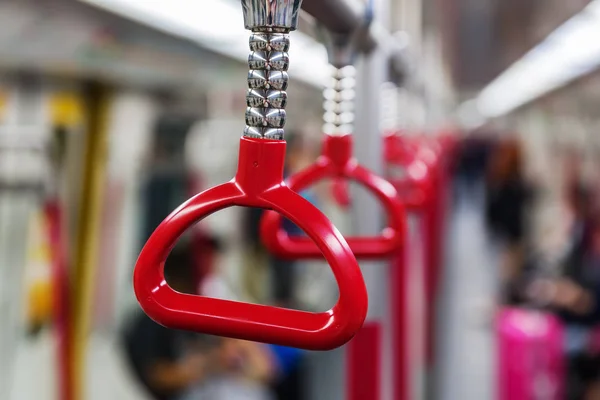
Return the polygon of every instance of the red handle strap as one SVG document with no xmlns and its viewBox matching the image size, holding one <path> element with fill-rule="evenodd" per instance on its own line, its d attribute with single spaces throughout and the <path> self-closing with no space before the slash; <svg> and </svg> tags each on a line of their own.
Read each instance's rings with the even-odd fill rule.
<svg viewBox="0 0 600 400">
<path fill-rule="evenodd" d="M 344 209 L 348 209 L 351 204 L 351 199 L 348 181 L 342 178 L 336 178 L 332 184 L 332 196 L 335 201 L 337 205 Z"/>
<path fill-rule="evenodd" d="M 402 245 L 406 234 L 406 220 L 404 207 L 398 196 L 394 187 L 387 181 L 358 164 L 352 156 L 352 138 L 349 134 L 345 136 L 326 136 L 324 142 L 323 153 L 313 165 L 288 179 L 288 184 L 291 190 L 300 191 L 321 180 L 330 177 L 351 179 L 361 184 L 374 194 L 387 212 L 388 220 L 388 225 L 378 237 L 347 237 L 346 239 L 355 256 L 363 259 L 385 257 L 396 253 Z M 309 237 L 291 237 L 281 228 L 282 216 L 274 212 L 266 212 L 262 219 L 260 230 L 263 242 L 271 252 L 282 258 L 306 259 L 321 258 L 321 252 Z"/>
<path fill-rule="evenodd" d="M 211 334 L 314 350 L 328 350 L 341 346 L 352 338 L 362 325 L 366 316 L 368 304 L 367 293 L 362 275 L 356 260 L 344 238 L 326 217 L 306 200 L 285 186 L 283 182 L 283 165 L 286 142 L 256 139 L 241 138 L 238 170 L 235 178 L 229 182 L 200 193 L 181 206 L 165 219 L 152 235 L 141 252 L 134 271 L 134 289 L 141 307 L 155 321 L 169 328 L 189 330 Z M 337 304 L 327 312 L 313 313 L 183 294 L 170 288 L 164 279 L 164 263 L 179 237 L 189 228 L 203 218 L 217 211 L 232 206 L 254 207 L 272 209 L 281 213 L 303 229 L 328 261 L 339 286 L 339 298 Z"/>
<path fill-rule="evenodd" d="M 69 361 L 72 350 L 70 336 L 69 316 L 70 308 L 69 309 L 70 300 L 68 266 L 67 254 L 63 229 L 63 216 L 60 201 L 54 198 L 45 205 L 45 212 L 48 219 L 48 226 L 51 246 L 52 268 L 52 276 L 55 294 L 53 298 L 54 315 L 55 321 L 54 327 L 56 332 L 58 345 L 57 348 L 57 355 L 59 386 L 59 398 L 65 400 L 69 400 L 73 398 L 71 376 L 71 364 Z"/>
</svg>

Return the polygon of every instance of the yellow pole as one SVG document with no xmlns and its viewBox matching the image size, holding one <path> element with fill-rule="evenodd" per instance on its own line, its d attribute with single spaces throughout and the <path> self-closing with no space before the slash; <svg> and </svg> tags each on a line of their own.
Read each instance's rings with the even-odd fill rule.
<svg viewBox="0 0 600 400">
<path fill-rule="evenodd" d="M 71 362 L 73 376 L 72 381 L 72 400 L 84 400 L 85 395 L 86 359 L 87 338 L 89 334 L 93 300 L 100 235 L 100 225 L 102 209 L 102 199 L 105 177 L 108 136 L 107 128 L 109 97 L 108 89 L 95 85 L 91 85 L 87 93 L 86 121 L 87 125 L 85 151 L 83 162 L 81 193 L 78 222 L 73 275 L 71 290 L 71 337 L 72 341 Z"/>
</svg>

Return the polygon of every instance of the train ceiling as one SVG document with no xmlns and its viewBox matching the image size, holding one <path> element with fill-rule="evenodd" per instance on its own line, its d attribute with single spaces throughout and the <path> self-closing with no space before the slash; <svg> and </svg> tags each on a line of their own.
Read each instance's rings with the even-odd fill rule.
<svg viewBox="0 0 600 400">
<path fill-rule="evenodd" d="M 492 80 L 529 50 L 538 44 L 555 29 L 589 4 L 589 0 L 425 0 L 427 13 L 426 17 L 429 22 L 441 27 L 446 59 L 451 68 L 454 83 L 460 91 L 477 91 Z"/>
</svg>

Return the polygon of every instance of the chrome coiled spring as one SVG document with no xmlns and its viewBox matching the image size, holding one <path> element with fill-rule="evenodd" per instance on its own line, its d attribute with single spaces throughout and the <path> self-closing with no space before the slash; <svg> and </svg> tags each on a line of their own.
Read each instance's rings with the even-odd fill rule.
<svg viewBox="0 0 600 400">
<path fill-rule="evenodd" d="M 247 106 L 245 119 L 247 125 L 244 131 L 244 137 L 281 140 L 284 138 L 284 128 L 286 120 L 286 114 L 285 109 L 287 101 L 287 89 L 289 78 L 287 71 L 289 66 L 289 57 L 288 53 L 290 44 L 288 32 L 254 32 L 250 38 L 250 48 L 251 52 L 248 59 L 249 68 L 248 79 L 248 89 L 246 98 Z"/>
<path fill-rule="evenodd" d="M 332 66 L 332 78 L 329 87 L 324 90 L 324 121 L 323 132 L 330 135 L 344 135 L 352 133 L 355 118 L 354 107 L 356 80 L 356 69 L 352 66 L 348 66 L 341 68 L 336 68 Z"/>
</svg>

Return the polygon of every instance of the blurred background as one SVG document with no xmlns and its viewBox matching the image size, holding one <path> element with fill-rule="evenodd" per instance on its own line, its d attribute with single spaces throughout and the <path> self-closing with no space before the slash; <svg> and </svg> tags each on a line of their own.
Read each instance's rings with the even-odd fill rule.
<svg viewBox="0 0 600 400">
<path fill-rule="evenodd" d="M 236 170 L 239 138 L 243 134 L 248 65 L 248 37 L 239 0 L 184 1 L 100 0 L 0 0 L 0 400 L 17 400 L 276 400 L 519 400 L 600 399 L 600 138 L 594 130 L 600 129 L 600 0 L 371 0 L 305 0 L 298 31 L 291 34 L 286 174 L 295 174 L 319 158 L 323 133 L 323 91 L 331 82 L 331 71 L 319 27 L 348 36 L 364 22 L 368 5 L 375 17 L 356 52 L 355 156 L 360 163 L 393 182 L 426 179 L 431 188 L 426 208 L 409 211 L 407 239 L 394 258 L 360 262 L 369 293 L 369 311 L 364 328 L 350 344 L 331 352 L 311 352 L 168 330 L 143 315 L 132 290 L 132 273 L 140 249 L 159 223 L 190 196 L 231 179 Z M 166 280 L 178 290 L 213 297 L 314 311 L 328 310 L 337 300 L 337 284 L 325 261 L 282 261 L 271 255 L 259 239 L 260 210 L 231 208 L 205 218 L 182 237 L 165 266 Z M 386 213 L 369 191 L 353 183 L 346 202 L 335 182 L 324 181 L 300 193 L 323 211 L 344 234 L 377 234 Z"/>
</svg>

